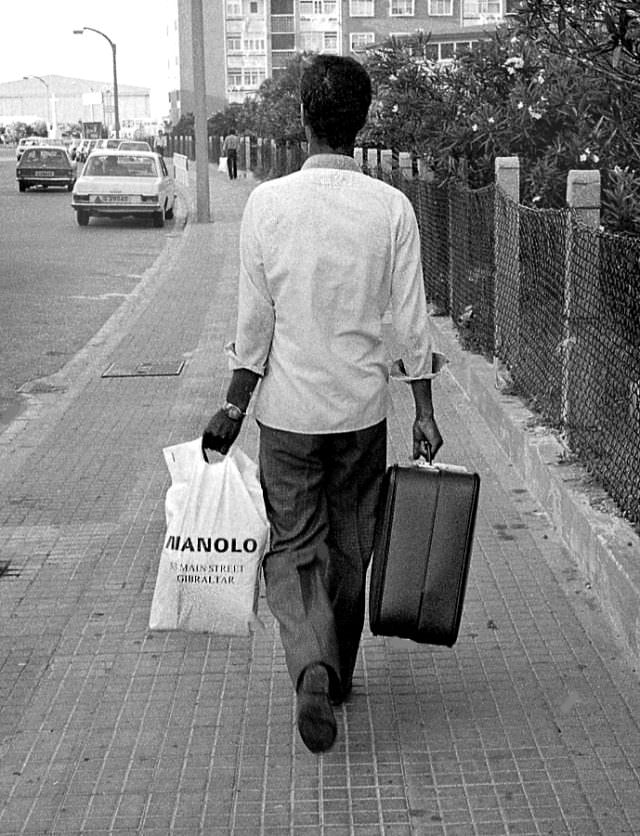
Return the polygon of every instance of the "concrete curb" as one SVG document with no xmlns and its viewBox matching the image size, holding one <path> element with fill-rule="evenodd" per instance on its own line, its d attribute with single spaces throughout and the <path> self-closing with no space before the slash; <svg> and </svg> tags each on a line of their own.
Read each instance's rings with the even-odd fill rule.
<svg viewBox="0 0 640 836">
<path fill-rule="evenodd" d="M 640 666 L 640 538 L 630 524 L 613 512 L 611 500 L 606 501 L 607 509 L 595 507 L 594 502 L 603 504 L 604 492 L 590 489 L 590 478 L 583 467 L 567 462 L 566 450 L 556 436 L 546 428 L 536 425 L 532 414 L 517 397 L 501 394 L 496 387 L 494 367 L 482 357 L 462 350 L 450 321 L 434 317 L 441 348 L 450 359 L 449 373 L 479 412 L 533 495 L 545 510 L 614 628 L 634 666 Z"/>
</svg>

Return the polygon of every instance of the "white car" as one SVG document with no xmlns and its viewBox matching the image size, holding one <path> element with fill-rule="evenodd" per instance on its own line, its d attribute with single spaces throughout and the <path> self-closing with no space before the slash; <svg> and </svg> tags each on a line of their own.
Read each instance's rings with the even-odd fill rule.
<svg viewBox="0 0 640 836">
<path fill-rule="evenodd" d="M 175 202 L 175 183 L 169 173 L 163 157 L 153 152 L 137 152 L 105 150 L 96 149 L 90 154 L 80 177 L 76 181 L 72 196 L 72 207 L 76 212 L 77 223 L 81 226 L 86 226 L 91 216 L 118 217 L 151 217 L 155 227 L 162 227 L 165 221 L 173 218 Z"/>
<path fill-rule="evenodd" d="M 122 140 L 118 146 L 118 150 L 134 151 L 138 151 L 142 150 L 151 151 L 153 150 L 147 141 Z"/>
</svg>

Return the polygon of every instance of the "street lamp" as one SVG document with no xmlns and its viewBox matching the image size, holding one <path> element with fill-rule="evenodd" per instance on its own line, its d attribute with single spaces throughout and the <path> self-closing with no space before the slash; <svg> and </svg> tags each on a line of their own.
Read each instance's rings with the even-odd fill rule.
<svg viewBox="0 0 640 836">
<path fill-rule="evenodd" d="M 113 75 L 114 115 L 115 138 L 119 138 L 120 126 L 119 115 L 118 92 L 117 72 L 116 51 L 116 44 L 103 32 L 91 27 L 84 27 L 81 29 L 73 30 L 74 34 L 82 35 L 86 31 L 92 31 L 106 39 L 110 45 L 112 52 Z"/>
<path fill-rule="evenodd" d="M 52 132 L 54 128 L 51 118 L 51 96 L 49 84 L 42 77 L 35 75 L 31 75 L 29 76 L 23 76 L 23 80 L 35 79 L 41 82 L 45 86 L 47 93 L 46 97 L 47 101 L 47 135 L 51 129 Z"/>
</svg>

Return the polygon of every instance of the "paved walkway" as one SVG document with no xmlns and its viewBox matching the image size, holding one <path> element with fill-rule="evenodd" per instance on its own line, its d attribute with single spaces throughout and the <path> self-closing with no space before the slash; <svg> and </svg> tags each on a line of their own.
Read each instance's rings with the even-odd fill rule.
<svg viewBox="0 0 640 836">
<path fill-rule="evenodd" d="M 168 478 L 160 448 L 196 436 L 222 396 L 227 378 L 221 346 L 233 333 L 238 223 L 251 181 L 231 182 L 216 172 L 212 184 L 215 224 L 188 224 L 183 236 L 168 232 L 168 251 L 103 330 L 0 438 L 0 561 L 9 566 L 0 577 L 0 834 L 181 834 L 383 835 L 640 834 L 640 701 L 638 681 L 590 592 L 557 539 L 549 521 L 449 372 L 436 387 L 436 409 L 447 443 L 440 458 L 479 470 L 484 481 L 462 633 L 454 650 L 365 635 L 351 701 L 338 711 L 339 735 L 335 749 L 321 758 L 308 753 L 295 731 L 293 697 L 274 623 L 261 597 L 264 631 L 243 639 L 148 632 L 147 621 L 164 528 L 163 504 Z M 412 405 L 406 387 L 394 386 L 389 458 L 407 458 Z M 102 377 L 107 368 L 127 374 L 143 363 L 163 363 L 162 372 L 185 360 L 179 375 Z M 239 443 L 255 457 L 257 432 L 249 420 Z"/>
</svg>

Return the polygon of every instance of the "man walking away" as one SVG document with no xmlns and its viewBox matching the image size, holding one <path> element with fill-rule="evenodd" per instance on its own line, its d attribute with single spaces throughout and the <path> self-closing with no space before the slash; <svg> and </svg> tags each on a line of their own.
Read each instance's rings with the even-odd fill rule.
<svg viewBox="0 0 640 836">
<path fill-rule="evenodd" d="M 203 448 L 226 453 L 237 437 L 256 384 L 255 414 L 260 430 L 260 474 L 271 531 L 270 548 L 263 563 L 268 605 L 278 622 L 289 673 L 297 693 L 297 725 L 303 741 L 312 752 L 324 752 L 333 746 L 337 729 L 332 706 L 348 698 L 365 616 L 365 580 L 372 549 L 376 511 L 386 462 L 386 422 L 389 370 L 383 336 L 385 311 L 391 310 L 399 356 L 394 369 L 412 388 L 416 411 L 413 426 L 413 457 L 437 453 L 443 442 L 433 413 L 431 381 L 445 361 L 432 350 L 431 327 L 424 296 L 418 227 L 411 204 L 401 191 L 362 173 L 353 158 L 355 136 L 364 125 L 371 100 L 370 77 L 356 60 L 342 56 L 318 55 L 305 68 L 301 81 L 301 111 L 310 153 L 300 172 L 260 184 L 249 196 L 241 225 L 238 317 L 235 342 L 225 347 L 233 371 L 224 405 L 212 416 L 203 434 Z"/>
<path fill-rule="evenodd" d="M 237 179 L 237 151 L 239 140 L 236 134 L 236 130 L 232 128 L 223 143 L 222 155 L 227 157 L 227 166 L 229 179 Z"/>
</svg>

